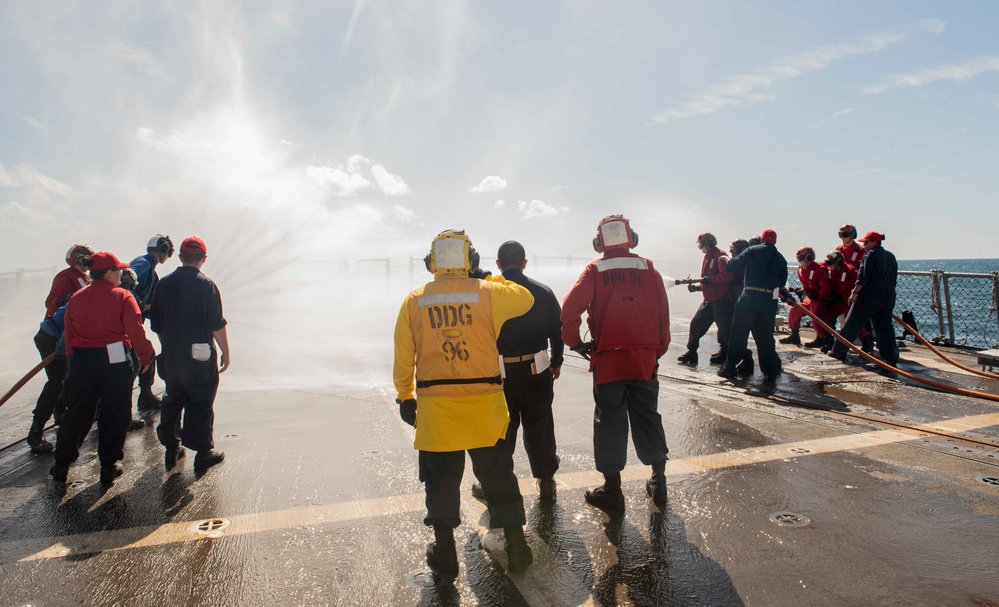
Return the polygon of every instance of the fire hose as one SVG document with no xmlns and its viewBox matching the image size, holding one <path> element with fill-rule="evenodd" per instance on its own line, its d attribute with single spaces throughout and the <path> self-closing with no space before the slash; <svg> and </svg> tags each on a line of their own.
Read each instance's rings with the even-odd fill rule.
<svg viewBox="0 0 999 607">
<path fill-rule="evenodd" d="M 7 402 L 17 391 L 27 383 L 57 356 L 53 353 L 49 355 L 39 363 L 22 378 L 0 398 L 0 406 Z"/>
<path fill-rule="evenodd" d="M 915 337 L 924 345 L 942 359 L 967 372 L 984 377 L 995 379 L 997 378 L 996 374 L 978 370 L 964 365 L 949 357 L 934 346 L 914 329 L 898 316 L 893 314 L 893 319 L 897 322 L 907 331 Z"/>
<path fill-rule="evenodd" d="M 826 323 L 820 319 L 807 308 L 789 298 L 786 302 L 798 309 L 802 313 L 808 315 L 815 322 L 836 339 L 867 360 L 890 372 L 923 384 L 939 389 L 967 396 L 999 402 L 999 395 L 962 388 L 923 378 L 904 371 L 886 363 L 872 356 L 846 339 Z M 905 325 L 913 334 L 917 334 Z"/>
</svg>

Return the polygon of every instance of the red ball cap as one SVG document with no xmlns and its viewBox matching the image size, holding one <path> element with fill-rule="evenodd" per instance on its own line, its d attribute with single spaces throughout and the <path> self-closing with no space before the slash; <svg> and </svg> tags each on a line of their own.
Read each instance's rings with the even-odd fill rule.
<svg viewBox="0 0 999 607">
<path fill-rule="evenodd" d="M 869 231 L 864 237 L 859 239 L 860 242 L 870 241 L 877 242 L 881 242 L 886 239 L 884 235 L 874 231 Z"/>
<path fill-rule="evenodd" d="M 103 251 L 92 254 L 92 264 L 90 268 L 92 270 L 106 270 L 114 268 L 126 268 L 131 267 L 129 263 L 122 262 L 112 253 Z"/>
<path fill-rule="evenodd" d="M 776 244 L 777 240 L 777 234 L 774 230 L 770 229 L 765 229 L 761 235 L 761 240 L 766 243 Z"/>
<path fill-rule="evenodd" d="M 184 239 L 180 247 L 180 251 L 185 252 L 194 252 L 207 254 L 207 248 L 204 242 L 200 237 L 192 236 Z"/>
</svg>

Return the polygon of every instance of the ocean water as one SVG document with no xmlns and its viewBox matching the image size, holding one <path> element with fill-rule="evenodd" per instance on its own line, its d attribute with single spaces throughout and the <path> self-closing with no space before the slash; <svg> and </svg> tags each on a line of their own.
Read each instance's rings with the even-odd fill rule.
<svg viewBox="0 0 999 607">
<path fill-rule="evenodd" d="M 996 280 L 990 274 L 999 272 L 999 259 L 940 259 L 934 260 L 898 260 L 899 270 L 903 272 L 919 272 L 919 275 L 899 274 L 895 314 L 901 316 L 902 311 L 911 311 L 915 316 L 919 333 L 928 339 L 975 349 L 999 348 L 999 320 L 996 309 Z M 929 273 L 936 269 L 945 273 L 935 282 Z M 797 287 L 797 277 L 789 275 L 789 282 Z M 896 324 L 896 335 L 902 335 L 902 327 Z M 982 276 L 954 276 L 954 274 L 977 274 Z"/>
</svg>

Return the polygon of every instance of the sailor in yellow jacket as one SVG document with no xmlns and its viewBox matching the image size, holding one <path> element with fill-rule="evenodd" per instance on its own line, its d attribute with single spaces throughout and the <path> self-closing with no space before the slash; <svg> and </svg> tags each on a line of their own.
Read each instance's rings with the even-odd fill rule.
<svg viewBox="0 0 999 607">
<path fill-rule="evenodd" d="M 439 586 L 450 583 L 459 573 L 453 531 L 460 523 L 460 484 L 468 451 L 475 475 L 486 495 L 491 527 L 504 529 L 509 570 L 516 573 L 527 568 L 534 559 L 523 533 L 526 516 L 510 453 L 503 445 L 509 420 L 496 341 L 505 320 L 525 314 L 533 305 L 534 298 L 527 289 L 500 276 L 491 276 L 479 269 L 479 258 L 464 231 L 447 230 L 435 237 L 425 261 L 435 280 L 409 293 L 401 306 L 395 329 L 395 358 L 393 374 L 402 419 L 416 428 L 415 449 L 419 450 L 420 480 L 425 483 L 427 515 L 423 523 L 434 528 L 436 540 L 428 546 L 427 561 Z"/>
</svg>

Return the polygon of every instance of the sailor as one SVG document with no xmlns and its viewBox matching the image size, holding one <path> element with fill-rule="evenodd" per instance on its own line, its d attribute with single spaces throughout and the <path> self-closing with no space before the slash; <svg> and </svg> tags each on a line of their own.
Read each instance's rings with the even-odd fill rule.
<svg viewBox="0 0 999 607">
<path fill-rule="evenodd" d="M 855 268 L 859 268 L 861 262 L 866 252 L 865 247 L 855 241 L 858 235 L 856 228 L 851 224 L 845 224 L 838 229 L 838 235 L 841 240 L 841 244 L 836 246 L 836 250 L 840 251 L 844 257 L 845 263 Z"/>
<path fill-rule="evenodd" d="M 593 373 L 595 409 L 594 422 L 594 456 L 596 469 L 604 475 L 604 485 L 585 491 L 586 502 L 611 513 L 623 512 L 625 504 L 620 475 L 627 462 L 627 446 L 630 418 L 632 438 L 639 460 L 653 469 L 645 492 L 662 508 L 668 499 L 665 469 L 668 451 L 662 418 L 658 410 L 659 386 L 657 372 L 659 359 L 666 353 L 670 341 L 669 304 L 661 275 L 655 270 L 651 261 L 630 252 L 638 244 L 638 235 L 622 215 L 610 215 L 599 222 L 592 246 L 603 257 L 588 264 L 564 300 L 562 314 L 562 335 L 564 343 L 589 361 L 589 370 Z M 585 310 L 592 341 L 583 343 L 580 335 L 581 315 Z"/>
<path fill-rule="evenodd" d="M 526 288 L 534 296 L 534 304 L 526 314 L 510 319 L 503 324 L 497 342 L 497 348 L 503 359 L 504 380 L 503 387 L 511 421 L 506 434 L 505 445 L 512 455 L 516 448 L 518 429 L 523 424 L 523 440 L 533 476 L 537 480 L 540 500 L 551 501 L 556 497 L 556 483 L 553 476 L 561 463 L 557 453 L 552 406 L 554 380 L 558 379 L 563 361 L 564 346 L 561 335 L 560 305 L 551 288 L 524 275 L 527 262 L 525 248 L 517 241 L 508 241 L 499 246 L 496 263 L 505 278 Z M 481 499 L 486 498 L 479 483 L 472 485 L 472 494 Z"/>
<path fill-rule="evenodd" d="M 736 272 L 745 268 L 745 284 L 742 294 L 736 303 L 730 336 L 727 362 L 719 370 L 718 375 L 727 378 L 735 377 L 737 372 L 736 366 L 748 344 L 748 337 L 751 332 L 756 344 L 760 368 L 766 380 L 773 381 L 781 374 L 782 364 L 775 350 L 774 322 L 778 309 L 778 290 L 787 283 L 787 262 L 776 247 L 777 235 L 773 229 L 765 229 L 761 235 L 762 244 L 749 247 L 727 265 L 727 272 Z"/>
<path fill-rule="evenodd" d="M 534 560 L 524 535 L 525 515 L 522 497 L 513 468 L 512 451 L 505 443 L 510 417 L 503 391 L 497 339 L 506 320 L 528 313 L 535 301 L 528 289 L 501 276 L 489 276 L 479 268 L 479 257 L 463 230 L 445 230 L 434 238 L 424 262 L 435 279 L 408 294 L 402 303 L 395 327 L 393 376 L 401 418 L 416 429 L 414 448 L 419 451 L 420 480 L 425 484 L 427 513 L 423 523 L 434 528 L 435 541 L 429 545 L 425 556 L 438 587 L 451 583 L 459 572 L 453 531 L 460 523 L 460 488 L 467 451 L 486 500 L 491 527 L 504 529 L 509 572 L 524 571 Z"/>
<path fill-rule="evenodd" d="M 94 422 L 96 415 L 99 433 L 98 454 L 101 463 L 100 482 L 106 485 L 122 474 L 123 447 L 130 420 L 131 396 L 134 377 L 133 362 L 128 350 L 133 349 L 144 369 L 150 365 L 154 354 L 152 345 L 145 335 L 139 307 L 131 293 L 119 287 L 122 269 L 129 267 L 110 252 L 93 253 L 90 273 L 94 284 L 71 297 L 65 311 L 65 344 L 69 367 L 66 383 L 66 411 L 58 432 L 53 466 L 49 473 L 58 482 L 66 482 L 69 467 L 79 457 L 79 448 Z"/>
<path fill-rule="evenodd" d="M 816 261 L 814 249 L 810 247 L 802 247 L 795 253 L 799 266 L 797 272 L 799 282 L 802 286 L 798 291 L 802 306 L 827 324 L 835 323 L 835 315 L 829 316 L 834 309 L 831 299 L 833 292 L 833 286 L 829 276 L 828 269 L 823 262 Z M 782 344 L 802 345 L 799 332 L 804 313 L 799 308 L 792 306 L 788 315 L 789 336 L 780 340 Z M 828 332 L 823 329 L 819 323 L 814 323 L 813 328 L 816 334 L 815 339 L 803 344 L 807 348 L 821 348 L 827 345 L 831 346 L 832 339 Z"/>
<path fill-rule="evenodd" d="M 61 271 L 55 276 L 45 301 L 46 313 L 38 332 L 34 337 L 34 342 L 42 360 L 55 353 L 55 358 L 45 367 L 46 381 L 38 398 L 32 416 L 32 422 L 27 438 L 27 442 L 32 452 L 38 454 L 54 451 L 54 445 L 43 438 L 45 426 L 54 415 L 56 425 L 60 424 L 64 409 L 63 392 L 68 366 L 65 354 L 56 353 L 57 344 L 63 332 L 64 307 L 72 294 L 90 284 L 91 278 L 86 274 L 92 259 L 93 250 L 86 244 L 74 244 L 67 252 L 65 260 L 69 267 Z"/>
<path fill-rule="evenodd" d="M 713 323 L 718 325 L 718 341 L 721 348 L 708 360 L 713 364 L 721 363 L 726 359 L 729 329 L 731 325 L 734 301 L 731 291 L 731 284 L 735 275 L 724 271 L 730 258 L 717 246 L 717 240 L 712 233 L 702 233 L 697 237 L 696 245 L 703 254 L 700 284 L 692 284 L 687 287 L 690 292 L 702 291 L 703 301 L 691 319 L 686 352 L 677 359 L 682 364 L 696 365 L 698 360 L 697 350 L 700 338 L 704 336 Z"/>
<path fill-rule="evenodd" d="M 165 263 L 174 253 L 174 246 L 168 235 L 156 234 L 148 241 L 146 254 L 133 259 L 130 265 L 136 276 L 137 281 L 133 292 L 142 310 L 144 318 L 149 318 L 152 299 L 159 279 L 156 269 L 156 265 Z M 137 403 L 138 410 L 155 410 L 161 407 L 161 399 L 152 392 L 152 386 L 154 382 L 156 373 L 155 362 L 146 372 L 139 376 L 139 385 L 140 391 Z"/>
<path fill-rule="evenodd" d="M 158 440 L 165 446 L 164 468 L 171 470 L 186 453 L 184 447 L 197 451 L 193 465 L 196 471 L 203 471 L 224 461 L 224 453 L 214 450 L 214 403 L 219 383 L 219 374 L 226 371 L 231 363 L 227 332 L 220 293 L 213 281 L 200 271 L 207 259 L 207 247 L 201 238 L 193 236 L 182 241 L 179 255 L 182 266 L 160 280 L 153 296 L 151 307 L 151 329 L 158 334 L 162 346 L 161 375 L 167 385 L 157 431 Z M 180 422 L 183 413 L 183 429 Z"/>
<path fill-rule="evenodd" d="M 738 300 L 742 293 L 745 281 L 745 267 L 732 273 L 733 278 L 730 284 L 731 292 L 731 299 L 733 303 L 733 316 L 734 314 L 734 303 Z M 760 238 L 757 235 L 748 240 L 742 239 L 738 239 L 732 242 L 729 249 L 730 259 L 734 259 L 738 256 L 750 246 L 754 244 L 761 244 Z M 754 362 L 751 350 L 747 347 L 744 352 L 742 359 L 736 367 L 737 373 L 748 375 L 752 374 L 754 370 Z M 722 364 L 727 358 L 726 352 L 726 358 L 721 360 Z"/>
<path fill-rule="evenodd" d="M 858 277 L 858 270 L 845 262 L 842 252 L 837 249 L 827 254 L 826 259 L 826 264 L 833 287 L 833 292 L 830 298 L 830 315 L 834 315 L 833 322 L 829 322 L 830 326 L 834 326 L 835 320 L 839 317 L 845 315 L 849 309 L 849 301 Z M 869 336 L 868 331 L 863 327 L 857 336 L 862 340 L 864 352 L 873 352 L 873 338 Z M 836 341 L 833 340 L 822 346 L 822 352 L 828 353 Z"/>
<path fill-rule="evenodd" d="M 861 241 L 866 249 L 858 274 L 857 281 L 849 299 L 850 307 L 841 334 L 847 341 L 852 342 L 858 335 L 868 321 L 872 323 L 878 349 L 884 361 L 893 366 L 898 365 L 899 353 L 895 339 L 892 315 L 895 303 L 898 267 L 895 256 L 882 246 L 885 235 L 874 231 L 869 231 Z M 837 359 L 845 361 L 848 347 L 841 342 L 836 342 L 829 354 Z"/>
<path fill-rule="evenodd" d="M 67 252 L 65 260 L 69 267 L 59 272 L 54 278 L 48 295 L 45 300 L 46 318 L 52 316 L 58 308 L 66 303 L 71 295 L 91 283 L 91 278 L 87 274 L 92 259 L 93 251 L 87 244 L 74 244 Z"/>
</svg>

